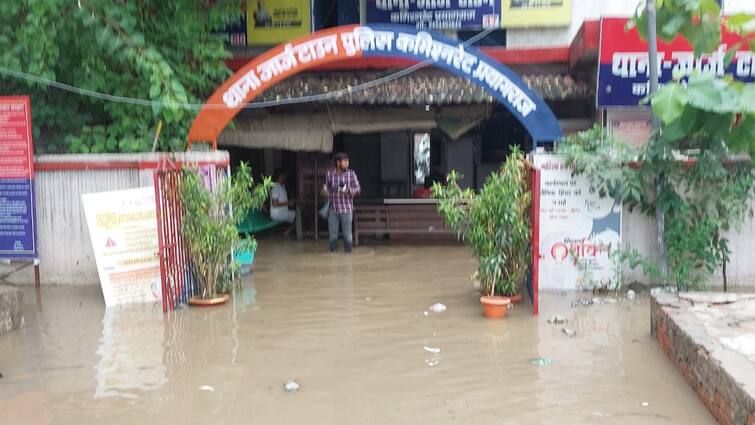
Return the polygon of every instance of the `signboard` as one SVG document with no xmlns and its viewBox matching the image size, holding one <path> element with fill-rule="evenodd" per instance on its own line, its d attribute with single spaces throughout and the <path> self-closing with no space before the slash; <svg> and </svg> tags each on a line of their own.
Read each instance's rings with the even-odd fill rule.
<svg viewBox="0 0 755 425">
<path fill-rule="evenodd" d="M 571 24 L 571 0 L 502 0 L 502 27 L 507 28 L 540 27 L 567 26 Z"/>
<path fill-rule="evenodd" d="M 247 32 L 246 9 L 246 3 L 242 0 L 238 14 L 233 22 L 228 24 L 221 33 L 225 38 L 226 45 L 230 47 L 247 47 Z"/>
<path fill-rule="evenodd" d="M 275 45 L 311 33 L 311 19 L 310 0 L 248 0 L 247 5 L 246 21 L 247 25 L 247 45 Z"/>
<path fill-rule="evenodd" d="M 607 118 L 609 133 L 613 136 L 633 147 L 639 147 L 647 143 L 652 132 L 652 119 L 649 109 L 644 109 L 633 108 L 629 110 L 625 109 L 612 109 L 608 111 Z"/>
<path fill-rule="evenodd" d="M 463 42 L 426 31 L 419 31 L 408 26 L 374 24 L 345 26 L 319 31 L 309 36 L 273 48 L 248 63 L 217 89 L 202 108 L 193 123 L 188 136 L 189 142 L 200 141 L 216 141 L 219 134 L 246 104 L 269 88 L 286 78 L 314 67 L 346 59 L 365 57 L 397 57 L 419 62 L 432 59 L 435 66 L 465 78 L 480 86 L 504 106 L 525 128 L 535 142 L 557 140 L 564 134 L 559 123 L 546 103 L 524 83 L 516 73 L 489 56 L 470 46 L 464 46 Z"/>
<path fill-rule="evenodd" d="M 0 97 L 0 259 L 36 259 L 38 254 L 35 205 L 33 147 L 32 137 L 30 101 L 26 95 L 21 97 Z"/>
<path fill-rule="evenodd" d="M 534 156 L 534 166 L 541 170 L 540 196 L 540 235 L 539 288 L 550 290 L 581 290 L 615 285 L 618 275 L 610 254 L 621 248 L 622 202 L 609 198 L 601 198 L 585 176 L 572 176 L 572 171 L 563 156 L 543 154 Z"/>
<path fill-rule="evenodd" d="M 449 30 L 472 30 L 484 28 L 499 28 L 501 23 L 500 12 L 500 0 L 366 0 L 366 22 L 371 23 L 384 23 L 408 25 L 414 26 L 418 29 Z"/>
<path fill-rule="evenodd" d="M 597 103 L 599 107 L 626 106 L 637 106 L 649 91 L 649 73 L 647 43 L 639 38 L 636 28 L 625 32 L 626 18 L 604 18 L 601 22 L 600 63 L 598 74 Z M 730 65 L 725 67 L 724 58 L 727 47 L 731 47 L 741 41 L 741 37 L 722 28 L 722 43 L 717 51 L 695 58 L 692 46 L 679 35 L 671 44 L 658 42 L 658 72 L 660 84 L 672 80 L 674 73 L 684 77 L 696 71 L 715 73 L 718 77 L 731 76 L 736 80 L 751 82 L 755 79 L 755 54 L 749 50 L 747 43 L 743 43 L 741 50 L 736 53 Z"/>
<path fill-rule="evenodd" d="M 159 264 L 155 193 L 152 187 L 141 188 L 81 195 L 105 301 L 107 307 L 123 304 L 153 302 L 161 301 L 161 284 Z"/>
</svg>

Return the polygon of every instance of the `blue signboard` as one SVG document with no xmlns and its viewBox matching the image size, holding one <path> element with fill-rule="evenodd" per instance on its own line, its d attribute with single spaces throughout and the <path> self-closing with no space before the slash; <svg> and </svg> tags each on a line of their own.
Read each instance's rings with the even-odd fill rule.
<svg viewBox="0 0 755 425">
<path fill-rule="evenodd" d="M 31 133 L 30 99 L 25 97 L 0 97 L 0 259 L 36 259 L 38 255 L 35 208 L 34 185 L 33 179 L 34 175 L 33 153 Z"/>
<path fill-rule="evenodd" d="M 471 30 L 485 28 L 497 28 L 501 26 L 501 0 L 366 0 L 366 23 L 378 23 L 411 25 L 418 29 L 445 30 Z"/>
</svg>

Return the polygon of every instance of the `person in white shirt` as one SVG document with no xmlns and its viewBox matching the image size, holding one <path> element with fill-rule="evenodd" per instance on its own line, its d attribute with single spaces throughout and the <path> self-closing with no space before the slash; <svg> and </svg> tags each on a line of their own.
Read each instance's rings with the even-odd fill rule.
<svg viewBox="0 0 755 425">
<path fill-rule="evenodd" d="M 284 171 L 279 169 L 275 171 L 276 181 L 271 191 L 271 202 L 270 215 L 272 220 L 293 224 L 295 220 L 296 212 L 288 208 L 295 205 L 295 201 L 289 201 L 285 185 L 286 179 L 286 175 Z M 289 228 L 283 233 L 286 235 L 290 234 L 291 228 Z"/>
</svg>

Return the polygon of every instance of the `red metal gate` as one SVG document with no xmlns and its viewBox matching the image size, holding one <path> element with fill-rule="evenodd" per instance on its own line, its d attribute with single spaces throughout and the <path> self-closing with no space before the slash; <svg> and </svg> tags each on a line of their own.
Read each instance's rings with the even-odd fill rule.
<svg viewBox="0 0 755 425">
<path fill-rule="evenodd" d="M 163 313 L 175 309 L 179 304 L 187 302 L 194 293 L 195 286 L 188 255 L 181 232 L 181 222 L 182 212 L 179 191 L 182 173 L 179 165 L 168 159 L 163 159 L 154 173 L 154 182 L 158 230 L 158 251 L 161 275 Z"/>
</svg>

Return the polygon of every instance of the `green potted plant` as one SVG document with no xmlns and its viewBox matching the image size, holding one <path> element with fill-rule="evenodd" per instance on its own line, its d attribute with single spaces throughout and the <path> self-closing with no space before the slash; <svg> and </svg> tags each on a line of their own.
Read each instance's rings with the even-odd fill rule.
<svg viewBox="0 0 755 425">
<path fill-rule="evenodd" d="M 518 290 L 526 275 L 531 257 L 530 213 L 531 202 L 526 161 L 522 152 L 515 147 L 499 170 L 489 176 L 479 194 L 469 189 L 461 189 L 458 184 L 460 176 L 454 170 L 447 176 L 446 185 L 434 184 L 432 191 L 433 197 L 438 200 L 438 210 L 444 221 L 457 235 L 469 245 L 478 260 L 478 270 L 475 277 L 480 280 L 483 295 L 480 300 L 483 305 L 486 317 L 497 318 L 505 316 L 510 303 L 521 299 Z"/>
<path fill-rule="evenodd" d="M 270 177 L 266 177 L 261 184 L 255 184 L 251 174 L 251 170 L 244 162 L 239 167 L 230 178 L 221 179 L 214 187 L 207 187 L 197 170 L 188 169 L 184 170 L 180 186 L 180 194 L 183 212 L 181 228 L 198 288 L 198 293 L 188 301 L 193 305 L 210 305 L 221 304 L 228 300 L 231 287 L 231 278 L 236 265 L 232 255 L 234 251 L 253 251 L 256 247 L 256 241 L 251 237 L 244 239 L 240 238 L 236 227 L 250 209 L 260 208 L 265 201 L 272 185 Z"/>
</svg>

